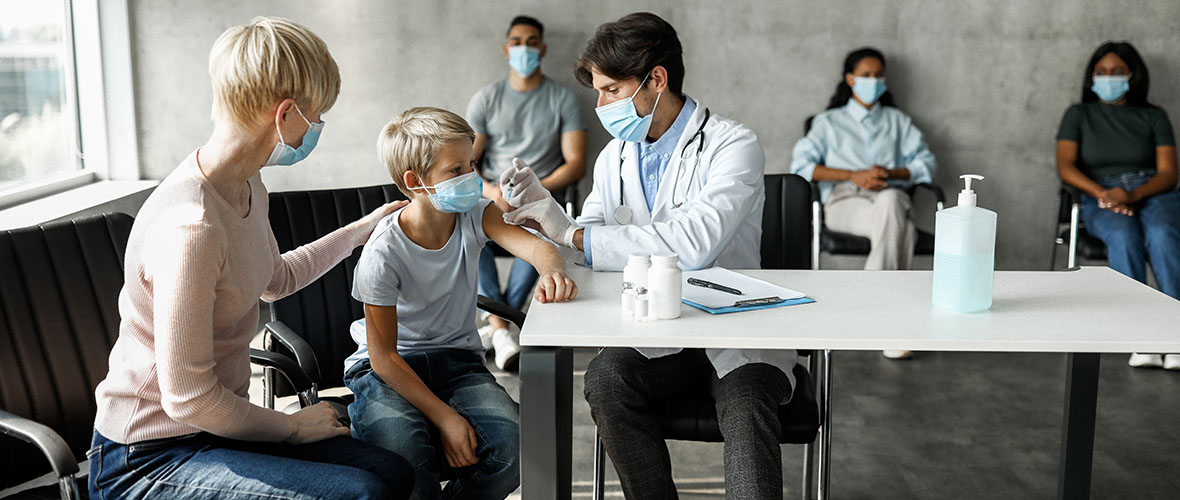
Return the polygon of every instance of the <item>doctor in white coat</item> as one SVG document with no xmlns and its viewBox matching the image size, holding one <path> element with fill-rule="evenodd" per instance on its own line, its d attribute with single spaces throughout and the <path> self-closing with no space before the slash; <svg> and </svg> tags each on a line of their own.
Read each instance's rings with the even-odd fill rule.
<svg viewBox="0 0 1180 500">
<path fill-rule="evenodd" d="M 614 138 L 599 154 L 594 168 L 593 187 L 576 222 L 568 218 L 527 167 L 505 172 L 500 182 L 514 186 L 507 202 L 520 208 L 505 215 L 511 223 L 534 221 L 549 239 L 584 252 L 586 264 L 598 271 L 621 271 L 631 252 L 678 253 L 682 269 L 700 269 L 716 265 L 737 269 L 759 268 L 762 212 L 764 200 L 764 153 L 754 133 L 740 123 L 727 119 L 682 92 L 684 73 L 681 45 L 673 27 L 655 14 L 636 13 L 600 27 L 575 65 L 577 80 L 598 92 L 597 116 Z M 592 361 L 586 374 L 585 394 L 605 448 L 614 463 L 627 498 L 676 498 L 668 452 L 651 406 L 694 392 L 710 391 L 715 399 L 725 445 L 726 494 L 731 499 L 783 498 L 777 408 L 791 396 L 796 351 L 780 350 L 607 348 Z"/>
</svg>

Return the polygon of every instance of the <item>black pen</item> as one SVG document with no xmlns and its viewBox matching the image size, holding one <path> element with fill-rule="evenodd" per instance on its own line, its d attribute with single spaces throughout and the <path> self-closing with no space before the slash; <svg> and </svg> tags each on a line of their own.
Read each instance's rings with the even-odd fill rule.
<svg viewBox="0 0 1180 500">
<path fill-rule="evenodd" d="M 688 278 L 687 282 L 691 285 L 712 289 L 736 295 L 743 295 L 740 290 L 708 281 L 695 278 Z"/>
</svg>

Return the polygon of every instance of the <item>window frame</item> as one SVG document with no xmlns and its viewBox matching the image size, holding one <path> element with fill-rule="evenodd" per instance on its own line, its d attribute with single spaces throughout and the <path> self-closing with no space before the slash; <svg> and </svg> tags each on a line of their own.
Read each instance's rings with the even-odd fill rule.
<svg viewBox="0 0 1180 500">
<path fill-rule="evenodd" d="M 116 180 L 140 180 L 132 71 L 129 13 L 127 0 L 60 0 L 68 7 L 65 33 L 67 52 L 72 60 L 65 66 L 71 85 L 67 92 L 67 102 L 76 114 L 74 143 L 82 166 L 78 170 L 44 179 L 32 180 L 0 192 L 0 210 L 96 182 Z"/>
</svg>

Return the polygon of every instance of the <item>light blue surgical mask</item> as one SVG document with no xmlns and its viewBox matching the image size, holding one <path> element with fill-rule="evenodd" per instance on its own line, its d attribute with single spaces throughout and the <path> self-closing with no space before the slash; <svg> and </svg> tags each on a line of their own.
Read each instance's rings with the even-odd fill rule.
<svg viewBox="0 0 1180 500">
<path fill-rule="evenodd" d="M 1118 101 L 1129 91 L 1130 87 L 1129 83 L 1130 75 L 1112 75 L 1108 76 L 1094 76 L 1091 89 L 1101 100 L 1109 103 Z"/>
<path fill-rule="evenodd" d="M 854 84 L 852 89 L 857 98 L 863 102 L 870 105 L 874 104 L 887 90 L 886 82 L 884 77 L 879 78 L 869 77 L 854 77 Z"/>
<path fill-rule="evenodd" d="M 633 99 L 643 87 L 648 77 L 645 77 L 633 95 L 624 99 L 595 108 L 598 117 L 606 130 L 614 137 L 627 142 L 637 142 L 642 140 L 646 137 L 655 113 L 662 92 L 658 94 L 651 113 L 644 117 L 639 117 Z"/>
<path fill-rule="evenodd" d="M 449 213 L 464 213 L 476 207 L 481 197 L 482 189 L 482 182 L 478 175 L 473 171 L 430 186 L 422 186 L 409 189 L 425 191 L 427 187 L 435 189 L 434 193 L 427 192 L 428 197 L 436 210 Z"/>
<path fill-rule="evenodd" d="M 540 49 L 521 45 L 513 46 L 508 49 L 509 64 L 513 71 L 523 77 L 527 77 L 531 75 L 536 71 L 540 64 Z"/>
<path fill-rule="evenodd" d="M 306 158 L 315 147 L 317 143 L 324 125 L 323 121 L 316 123 L 311 123 L 302 113 L 296 104 L 295 109 L 308 125 L 308 129 L 303 138 L 301 146 L 297 149 L 285 143 L 281 130 L 277 126 L 279 140 L 264 166 L 272 166 L 276 165 L 285 166 L 292 165 Z"/>
</svg>

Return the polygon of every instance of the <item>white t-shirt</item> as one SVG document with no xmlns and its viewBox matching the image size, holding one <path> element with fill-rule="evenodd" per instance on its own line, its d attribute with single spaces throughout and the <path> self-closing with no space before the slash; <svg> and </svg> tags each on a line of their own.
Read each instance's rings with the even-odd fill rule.
<svg viewBox="0 0 1180 500">
<path fill-rule="evenodd" d="M 491 200 L 481 199 L 476 208 L 460 214 L 450 238 L 440 250 L 428 250 L 411 241 L 402 230 L 399 221 L 401 209 L 379 221 L 364 247 L 354 272 L 352 297 L 363 303 L 380 306 L 397 306 L 398 337 L 397 346 L 399 353 L 446 348 L 483 351 L 475 324 L 479 253 L 488 240 L 482 228 L 483 214 Z M 365 320 L 360 318 L 351 325 L 350 334 L 359 347 L 345 362 L 345 371 L 357 361 L 369 358 Z"/>
</svg>

